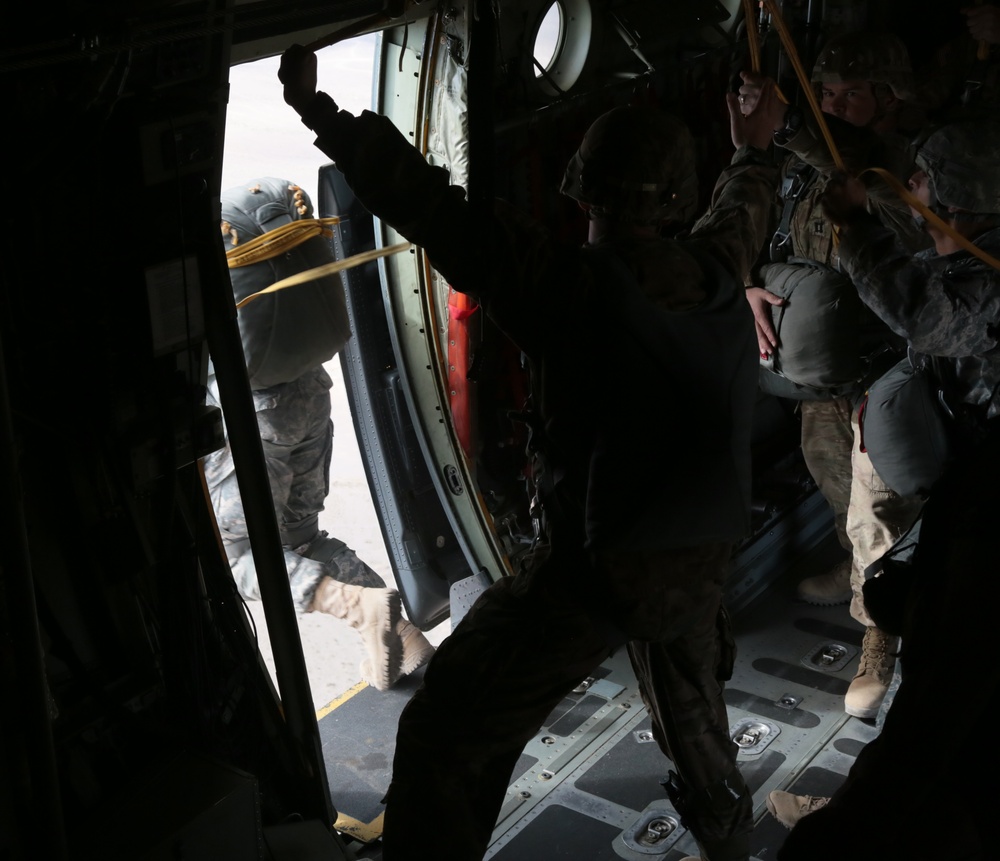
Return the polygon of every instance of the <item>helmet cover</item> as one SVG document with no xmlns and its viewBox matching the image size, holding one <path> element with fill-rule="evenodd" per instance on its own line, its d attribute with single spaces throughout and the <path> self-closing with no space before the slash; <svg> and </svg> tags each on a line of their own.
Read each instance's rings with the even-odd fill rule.
<svg viewBox="0 0 1000 861">
<path fill-rule="evenodd" d="M 677 222 L 689 221 L 695 214 L 698 201 L 694 138 L 685 123 L 652 107 L 625 106 L 612 109 L 601 116 L 591 125 L 566 169 L 560 190 L 564 194 L 591 207 L 596 214 L 639 223 L 656 223 L 669 220 Z"/>
<path fill-rule="evenodd" d="M 314 218 L 313 204 L 305 191 L 290 181 L 273 177 L 259 177 L 241 185 L 224 190 L 220 196 L 222 222 L 229 228 L 222 231 L 229 236 L 227 248 L 247 241 L 296 220 Z"/>
<path fill-rule="evenodd" d="M 819 85 L 826 83 L 847 83 L 861 80 L 888 86 L 897 98 L 905 101 L 914 99 L 914 81 L 910 56 L 904 43 L 896 35 L 857 31 L 836 36 L 827 41 L 817 58 L 811 76 L 812 83 Z"/>
<path fill-rule="evenodd" d="M 933 132 L 919 148 L 916 157 L 917 166 L 928 174 L 935 202 L 984 216 L 1000 214 L 1000 121 L 968 121 L 949 124 Z"/>
</svg>

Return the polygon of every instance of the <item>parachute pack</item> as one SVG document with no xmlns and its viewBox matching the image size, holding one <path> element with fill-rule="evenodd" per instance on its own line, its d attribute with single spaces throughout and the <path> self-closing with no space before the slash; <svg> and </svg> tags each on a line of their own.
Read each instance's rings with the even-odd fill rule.
<svg viewBox="0 0 1000 861">
<path fill-rule="evenodd" d="M 264 296 L 238 309 L 238 320 L 251 387 L 256 390 L 291 381 L 331 359 L 346 343 L 351 335 L 344 291 L 339 275 L 328 275 Z M 228 190 L 222 194 L 223 231 L 227 250 L 297 220 L 312 217 L 312 205 L 302 190 L 288 181 L 262 177 L 243 187 Z M 267 259 L 230 269 L 230 277 L 237 302 L 283 279 L 331 262 L 335 259 L 328 239 L 320 234 Z"/>
<path fill-rule="evenodd" d="M 761 270 L 765 289 L 785 299 L 784 304 L 771 306 L 772 319 L 780 345 L 768 358 L 761 358 L 759 380 L 761 389 L 773 395 L 799 400 L 823 400 L 855 395 L 870 370 L 870 364 L 863 356 L 861 326 L 863 307 L 851 282 L 847 277 L 827 266 L 807 259 L 792 257 L 787 262 L 766 264 Z"/>
<path fill-rule="evenodd" d="M 926 372 L 907 357 L 900 361 L 870 386 L 859 412 L 862 442 L 879 477 L 900 496 L 927 496 L 931 488 L 944 472 L 953 455 L 951 419 L 940 402 L 937 391 Z"/>
</svg>

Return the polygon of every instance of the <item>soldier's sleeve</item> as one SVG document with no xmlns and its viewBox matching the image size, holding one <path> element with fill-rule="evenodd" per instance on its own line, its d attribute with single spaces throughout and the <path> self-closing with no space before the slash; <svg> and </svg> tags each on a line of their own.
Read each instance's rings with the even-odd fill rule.
<svg viewBox="0 0 1000 861">
<path fill-rule="evenodd" d="M 709 208 L 693 225 L 690 236 L 706 243 L 729 270 L 741 281 L 745 281 L 761 250 L 768 241 L 775 228 L 776 208 L 776 193 L 780 169 L 773 161 L 769 153 L 750 146 L 744 146 L 736 151 L 729 166 L 723 169 L 714 187 Z"/>
<path fill-rule="evenodd" d="M 984 265 L 952 267 L 954 254 L 943 257 L 933 254 L 911 255 L 889 228 L 872 219 L 853 224 L 841 241 L 841 264 L 854 283 L 863 302 L 896 333 L 907 339 L 914 349 L 922 353 L 946 357 L 981 355 L 997 347 L 1000 316 L 1000 274 Z"/>
<path fill-rule="evenodd" d="M 468 202 L 463 188 L 451 184 L 448 170 L 430 164 L 388 118 L 366 110 L 356 116 L 340 109 L 322 92 L 302 115 L 303 122 L 317 133 L 316 146 L 333 160 L 365 208 L 425 251 L 432 265 L 453 288 L 481 300 L 492 317 L 523 349 L 529 350 L 550 315 L 566 315 L 574 306 L 559 292 L 573 283 L 572 257 L 553 243 L 544 228 L 499 201 L 488 201 L 478 208 Z"/>
<path fill-rule="evenodd" d="M 895 189 L 880 174 L 870 170 L 861 171 L 860 179 L 866 184 L 869 211 L 875 214 L 884 225 L 891 228 L 907 250 L 913 253 L 932 247 L 933 243 L 929 235 L 914 221 L 910 208 Z M 873 148 L 871 164 L 884 168 L 904 185 L 917 169 L 903 136 L 890 135 L 883 138 L 880 146 Z"/>
<path fill-rule="evenodd" d="M 463 188 L 450 184 L 450 176 L 444 168 L 430 165 L 419 151 L 410 143 L 387 117 L 366 110 L 356 116 L 338 108 L 325 94 L 320 93 L 302 117 L 304 123 L 317 133 L 315 145 L 332 159 L 367 210 L 390 225 L 407 239 L 425 248 L 443 274 L 451 280 L 450 269 L 461 268 L 462 262 L 454 252 L 466 245 L 464 233 L 468 229 L 467 204 Z"/>
<path fill-rule="evenodd" d="M 884 225 L 890 226 L 907 248 L 914 253 L 932 245 L 927 233 L 915 225 L 908 206 L 888 182 L 877 173 L 866 169 L 876 166 L 884 168 L 904 183 L 916 168 L 909 155 L 903 151 L 901 142 L 891 141 L 877 135 L 868 128 L 854 126 L 831 115 L 825 119 L 846 171 L 859 177 L 865 184 L 869 201 L 869 210 L 877 215 Z M 782 145 L 825 176 L 829 176 L 837 167 L 827 143 L 813 121 L 803 126 L 799 133 Z"/>
<path fill-rule="evenodd" d="M 886 182 L 880 178 L 876 182 L 868 186 L 869 210 L 876 215 L 883 224 L 891 229 L 908 253 L 912 254 L 931 247 L 933 243 L 929 235 L 922 228 L 918 227 L 909 208 Z"/>
<path fill-rule="evenodd" d="M 859 127 L 831 115 L 825 115 L 824 120 L 843 163 L 847 171 L 856 174 L 869 165 L 873 150 L 877 147 L 878 138 L 869 128 Z M 815 121 L 810 116 L 795 135 L 781 143 L 781 147 L 791 152 L 824 175 L 829 176 L 838 166 L 824 136 Z"/>
</svg>

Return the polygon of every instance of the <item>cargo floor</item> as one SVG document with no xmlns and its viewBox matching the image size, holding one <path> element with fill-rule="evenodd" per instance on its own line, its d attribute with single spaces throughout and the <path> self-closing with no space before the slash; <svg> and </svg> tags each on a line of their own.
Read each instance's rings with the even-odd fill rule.
<svg viewBox="0 0 1000 861">
<path fill-rule="evenodd" d="M 499 861 L 597 861 L 655 859 L 674 861 L 697 850 L 659 784 L 671 767 L 650 736 L 650 723 L 638 693 L 624 648 L 606 661 L 588 684 L 565 698 L 524 751 L 515 769 L 487 857 Z M 827 535 L 735 613 L 738 659 L 726 693 L 732 736 L 740 742 L 739 767 L 753 792 L 756 818 L 752 855 L 759 861 L 773 859 L 787 832 L 766 811 L 765 798 L 772 789 L 791 789 L 801 794 L 829 794 L 840 784 L 861 748 L 875 736 L 874 723 L 846 716 L 841 705 L 860 656 L 863 629 L 849 617 L 847 606 L 815 607 L 795 601 L 794 585 L 802 576 L 827 570 L 841 551 Z M 357 859 L 380 859 L 378 837 L 399 712 L 419 682 L 419 673 L 385 694 L 361 685 L 321 712 L 319 724 L 339 829 Z M 447 827 L 438 823 L 442 848 L 447 842 Z"/>
</svg>

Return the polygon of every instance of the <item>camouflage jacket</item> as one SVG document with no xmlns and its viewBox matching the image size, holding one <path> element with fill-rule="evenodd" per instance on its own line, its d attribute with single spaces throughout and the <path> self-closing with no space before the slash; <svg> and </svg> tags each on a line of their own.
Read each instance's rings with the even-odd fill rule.
<svg viewBox="0 0 1000 861">
<path fill-rule="evenodd" d="M 886 227 L 873 221 L 861 221 L 851 227 L 841 244 L 842 262 L 854 281 L 864 302 L 899 335 L 906 338 L 913 351 L 924 356 L 949 405 L 980 423 L 1000 415 L 1000 272 L 964 250 L 940 257 L 932 250 L 912 256 Z M 974 243 L 995 257 L 1000 256 L 1000 227 L 980 235 Z"/>
<path fill-rule="evenodd" d="M 893 229 L 912 252 L 929 247 L 930 241 L 926 233 L 915 226 L 908 207 L 884 179 L 873 173 L 864 173 L 866 168 L 883 167 L 905 184 L 916 168 L 907 137 L 898 133 L 878 135 L 866 128 L 859 128 L 829 115 L 826 120 L 846 170 L 864 180 L 868 191 L 869 211 L 877 215 L 882 222 Z M 818 261 L 839 270 L 839 251 L 832 227 L 821 208 L 820 198 L 836 165 L 823 137 L 813 124 L 807 122 L 797 134 L 782 146 L 791 153 L 782 166 L 783 184 L 790 174 L 803 169 L 803 164 L 813 169 L 815 178 L 795 203 L 790 223 L 792 255 Z"/>
<path fill-rule="evenodd" d="M 365 207 L 425 250 L 428 258 L 454 289 L 477 297 L 497 326 L 529 357 L 533 398 L 546 450 L 583 517 L 590 546 L 690 546 L 739 538 L 749 529 L 749 420 L 755 399 L 757 354 L 750 311 L 743 295 L 742 278 L 764 239 L 778 173 L 762 152 L 745 148 L 737 152 L 715 191 L 711 208 L 684 240 L 653 240 L 597 250 L 558 243 L 540 224 L 502 202 L 477 209 L 441 167 L 432 167 L 387 118 L 365 111 L 355 118 L 320 93 L 302 118 L 318 134 L 316 145 L 334 160 Z"/>
</svg>

